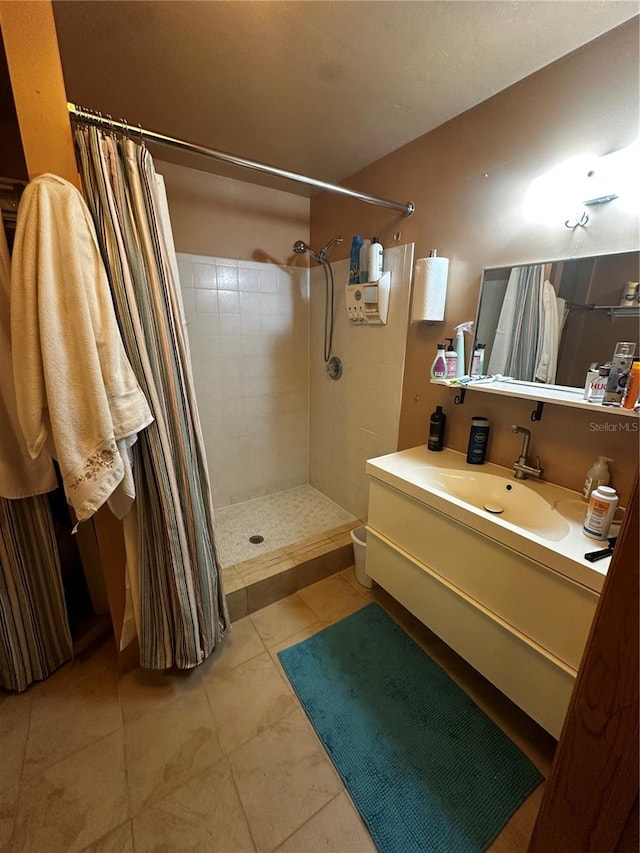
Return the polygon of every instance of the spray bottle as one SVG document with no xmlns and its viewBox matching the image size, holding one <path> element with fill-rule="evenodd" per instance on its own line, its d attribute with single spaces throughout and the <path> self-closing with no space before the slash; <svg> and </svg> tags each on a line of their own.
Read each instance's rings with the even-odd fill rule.
<svg viewBox="0 0 640 853">
<path fill-rule="evenodd" d="M 467 321 L 454 327 L 456 332 L 456 347 L 457 356 L 456 377 L 460 377 L 466 374 L 465 366 L 464 333 L 470 334 L 474 321 Z"/>
</svg>

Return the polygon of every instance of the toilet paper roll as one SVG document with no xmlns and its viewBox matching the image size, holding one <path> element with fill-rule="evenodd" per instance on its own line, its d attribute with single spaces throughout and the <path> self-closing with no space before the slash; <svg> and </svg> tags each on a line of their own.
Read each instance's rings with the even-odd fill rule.
<svg viewBox="0 0 640 853">
<path fill-rule="evenodd" d="M 415 264 L 411 322 L 430 321 L 440 321 L 444 319 L 449 260 L 448 258 L 438 256 L 417 259 Z"/>
</svg>

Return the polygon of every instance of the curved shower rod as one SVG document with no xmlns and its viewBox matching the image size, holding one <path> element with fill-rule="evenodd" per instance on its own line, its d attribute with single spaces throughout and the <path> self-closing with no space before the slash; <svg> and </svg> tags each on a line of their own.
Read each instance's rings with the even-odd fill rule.
<svg viewBox="0 0 640 853">
<path fill-rule="evenodd" d="M 346 195 L 366 203 L 398 210 L 408 217 L 412 215 L 415 209 L 413 202 L 402 203 L 373 196 L 354 190 L 322 181 L 296 173 L 236 156 L 135 126 L 89 110 L 68 102 L 67 105 L 71 118 L 75 121 L 130 135 L 139 135 L 142 139 L 184 151 L 197 154 L 226 163 L 313 186 L 325 191 Z"/>
</svg>

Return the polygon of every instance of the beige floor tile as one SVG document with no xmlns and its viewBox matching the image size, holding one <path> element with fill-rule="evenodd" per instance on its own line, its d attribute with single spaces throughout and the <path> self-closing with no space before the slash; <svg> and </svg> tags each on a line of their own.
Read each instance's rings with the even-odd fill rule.
<svg viewBox="0 0 640 853">
<path fill-rule="evenodd" d="M 376 853 L 377 849 L 364 823 L 346 793 L 341 793 L 317 813 L 278 848 L 276 853 Z"/>
<path fill-rule="evenodd" d="M 77 681 L 61 682 L 59 689 L 50 688 L 34 695 L 27 745 L 24 762 L 23 777 L 31 776 L 70 754 L 121 728 L 122 720 L 118 695 L 117 676 L 115 670 L 106 670 Z"/>
<path fill-rule="evenodd" d="M 373 600 L 373 590 L 364 586 L 358 582 L 355 573 L 355 567 L 352 566 L 340 572 L 340 576 L 346 580 L 354 590 L 364 597 L 368 601 Z"/>
<path fill-rule="evenodd" d="M 233 779 L 226 760 L 222 760 L 181 786 L 134 818 L 133 825 L 136 853 L 252 853 L 255 849 Z"/>
<path fill-rule="evenodd" d="M 299 632 L 281 641 L 270 647 L 269 652 L 272 659 L 277 665 L 284 678 L 289 681 L 283 670 L 277 655 L 281 651 L 302 642 L 317 633 L 325 627 L 322 622 L 316 622 L 311 625 L 303 629 Z"/>
<path fill-rule="evenodd" d="M 215 729 L 215 722 L 205 695 L 203 691 L 196 694 L 185 696 L 161 707 L 137 719 L 124 722 L 127 777 L 132 814 L 137 814 L 141 809 L 160 798 L 193 776 L 215 763 L 223 756 Z"/>
<path fill-rule="evenodd" d="M 77 853 L 129 819 L 129 814 L 125 772 L 123 736 L 121 732 L 116 732 L 52 765 L 21 788 L 14 834 L 13 853 Z"/>
<path fill-rule="evenodd" d="M 66 664 L 59 669 L 50 677 L 40 682 L 32 688 L 35 698 L 39 698 L 44 693 L 51 691 L 56 692 L 82 680 L 96 675 L 110 669 L 115 670 L 117 666 L 117 652 L 113 636 L 108 636 L 100 642 L 78 655 L 75 660 Z"/>
<path fill-rule="evenodd" d="M 32 703 L 31 690 L 27 693 L 18 695 L 0 694 L 0 739 L 1 749 L 0 772 L 0 792 L 13 787 L 20 782 L 21 777 Z"/>
<path fill-rule="evenodd" d="M 200 694 L 202 690 L 202 667 L 197 667 L 191 670 L 179 671 L 154 671 L 137 668 L 119 677 L 119 691 L 122 714 L 124 721 L 135 719 L 145 714 L 158 709 L 182 696 Z"/>
<path fill-rule="evenodd" d="M 316 622 L 318 618 L 300 598 L 300 594 L 296 593 L 278 601 L 256 612 L 251 614 L 251 619 L 266 647 L 269 648 L 284 639 L 293 635 Z"/>
<path fill-rule="evenodd" d="M 134 853 L 132 827 L 131 820 L 116 828 L 106 835 L 85 849 L 82 853 Z"/>
<path fill-rule="evenodd" d="M 17 785 L 0 793 L 0 849 L 1 853 L 9 853 L 12 849 L 12 837 L 15 818 L 17 810 L 18 796 L 19 789 Z"/>
<path fill-rule="evenodd" d="M 226 672 L 214 676 L 206 681 L 205 687 L 217 726 L 220 743 L 227 754 L 249 740 L 299 706 L 292 690 L 267 652 L 260 655 Z"/>
<path fill-rule="evenodd" d="M 343 786 L 328 758 L 320 746 L 303 712 L 299 710 L 292 713 L 232 753 L 229 760 L 251 831 L 259 851 L 272 851 L 342 790 Z"/>
<path fill-rule="evenodd" d="M 366 601 L 362 595 L 353 588 L 349 582 L 339 574 L 327 578 L 315 584 L 300 590 L 298 594 L 306 605 L 313 611 L 317 618 L 327 624 L 334 622 L 365 606 Z"/>
<path fill-rule="evenodd" d="M 209 657 L 201 666 L 203 681 L 207 681 L 213 676 L 227 671 L 264 652 L 265 647 L 253 623 L 249 617 L 245 617 L 233 623 L 231 629 L 219 645 Z"/>
</svg>

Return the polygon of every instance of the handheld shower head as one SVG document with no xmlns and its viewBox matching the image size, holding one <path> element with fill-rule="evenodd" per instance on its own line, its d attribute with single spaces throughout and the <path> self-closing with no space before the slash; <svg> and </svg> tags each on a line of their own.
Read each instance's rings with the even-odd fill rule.
<svg viewBox="0 0 640 853">
<path fill-rule="evenodd" d="M 323 264 L 327 263 L 327 251 L 332 246 L 343 242 L 343 239 L 340 235 L 329 240 L 321 249 L 318 254 L 303 241 L 301 240 L 296 241 L 293 246 L 293 250 L 295 253 L 302 254 L 309 253 L 318 263 Z"/>
<path fill-rule="evenodd" d="M 308 253 L 319 263 L 323 263 L 323 258 L 320 256 L 303 241 L 298 239 L 293 246 L 293 250 L 295 253 L 302 254 Z"/>
</svg>

